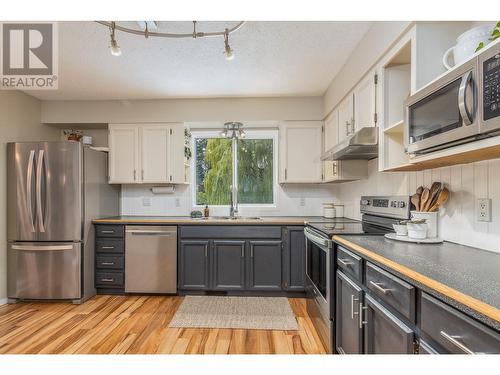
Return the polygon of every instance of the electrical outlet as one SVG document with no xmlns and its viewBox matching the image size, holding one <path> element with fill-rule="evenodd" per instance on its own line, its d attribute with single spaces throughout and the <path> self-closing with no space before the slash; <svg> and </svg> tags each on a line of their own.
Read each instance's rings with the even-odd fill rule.
<svg viewBox="0 0 500 375">
<path fill-rule="evenodd" d="M 143 197 L 142 200 L 142 204 L 144 207 L 148 207 L 151 206 L 151 198 L 149 197 Z"/>
<path fill-rule="evenodd" d="M 477 220 L 479 221 L 486 222 L 490 222 L 491 220 L 491 199 L 485 198 L 478 198 L 477 201 Z"/>
<path fill-rule="evenodd" d="M 177 198 L 175 200 L 175 207 L 180 207 L 180 200 L 181 199 Z"/>
<path fill-rule="evenodd" d="M 300 206 L 304 207 L 306 205 L 306 201 L 304 197 L 301 197 L 300 200 Z"/>
</svg>

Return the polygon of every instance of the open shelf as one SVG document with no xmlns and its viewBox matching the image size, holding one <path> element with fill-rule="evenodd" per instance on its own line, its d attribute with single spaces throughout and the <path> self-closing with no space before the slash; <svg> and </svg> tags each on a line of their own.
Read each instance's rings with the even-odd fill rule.
<svg viewBox="0 0 500 375">
<path fill-rule="evenodd" d="M 402 120 L 391 125 L 384 129 L 384 133 L 387 134 L 391 135 L 394 134 L 403 134 L 404 132 L 404 121 Z"/>
</svg>

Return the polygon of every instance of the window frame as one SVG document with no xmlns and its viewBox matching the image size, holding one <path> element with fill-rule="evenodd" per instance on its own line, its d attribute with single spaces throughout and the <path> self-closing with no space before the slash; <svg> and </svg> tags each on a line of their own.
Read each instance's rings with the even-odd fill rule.
<svg viewBox="0 0 500 375">
<path fill-rule="evenodd" d="M 273 203 L 238 203 L 238 207 L 257 208 L 277 208 L 278 204 L 278 161 L 279 152 L 278 147 L 278 136 L 279 134 L 278 129 L 250 129 L 244 128 L 245 140 L 252 139 L 271 139 L 273 143 L 273 176 L 272 180 L 273 188 Z M 195 143 L 197 138 L 222 138 L 220 134 L 220 130 L 209 130 L 191 129 L 191 144 L 192 156 L 190 161 L 191 171 L 191 178 L 192 184 L 191 191 L 192 207 L 195 209 L 202 209 L 205 205 L 197 204 L 196 197 L 197 190 L 196 173 L 196 161 L 197 159 Z M 229 205 L 209 205 L 210 207 L 221 208 L 229 208 Z M 238 171 L 238 159 L 236 156 L 236 160 L 233 160 L 233 165 L 235 165 L 235 170 Z M 238 177 L 236 173 L 236 184 L 238 187 Z M 238 154 L 238 148 L 236 152 Z"/>
</svg>

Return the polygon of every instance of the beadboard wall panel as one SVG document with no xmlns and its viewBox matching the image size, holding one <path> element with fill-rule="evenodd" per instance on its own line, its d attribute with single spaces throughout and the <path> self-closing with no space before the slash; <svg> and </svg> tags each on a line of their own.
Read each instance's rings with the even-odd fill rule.
<svg viewBox="0 0 500 375">
<path fill-rule="evenodd" d="M 376 159 L 369 162 L 369 177 L 365 180 L 342 184 L 337 195 L 340 201 L 345 204 L 345 216 L 356 219 L 360 219 L 359 206 L 359 196 L 364 195 L 411 195 L 416 191 L 417 187 L 423 185 L 429 187 L 435 181 L 444 182 L 450 191 L 450 198 L 447 204 L 439 211 L 439 230 L 442 237 L 446 240 L 466 245 L 482 248 L 493 251 L 500 252 L 500 159 L 496 159 L 468 164 L 414 172 L 378 172 Z M 476 220 L 477 204 L 477 198 L 490 198 L 492 202 L 492 222 L 481 222 Z"/>
</svg>

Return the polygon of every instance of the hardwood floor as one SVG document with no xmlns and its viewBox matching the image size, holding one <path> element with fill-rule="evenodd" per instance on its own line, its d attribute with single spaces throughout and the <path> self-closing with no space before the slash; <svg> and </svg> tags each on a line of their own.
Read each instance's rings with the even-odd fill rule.
<svg viewBox="0 0 500 375">
<path fill-rule="evenodd" d="M 182 297 L 172 296 L 97 296 L 81 305 L 73 305 L 66 303 L 22 303 L 0 307 L 0 353 L 45 354 L 103 354 L 107 353 L 120 354 L 246 354 L 324 354 L 325 350 L 306 311 L 305 299 L 288 299 L 298 320 L 299 330 L 295 331 L 248 330 L 238 329 L 190 329 L 168 328 L 168 324 L 182 301 Z"/>
</svg>

